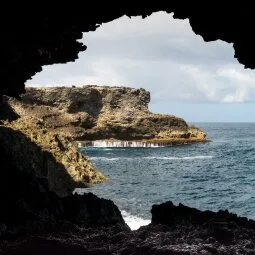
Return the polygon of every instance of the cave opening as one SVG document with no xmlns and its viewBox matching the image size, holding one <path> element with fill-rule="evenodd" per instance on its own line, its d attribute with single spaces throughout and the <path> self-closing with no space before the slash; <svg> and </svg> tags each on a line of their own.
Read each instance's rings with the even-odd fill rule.
<svg viewBox="0 0 255 255">
<path fill-rule="evenodd" d="M 217 252 L 221 254 L 230 254 L 237 250 L 242 253 L 254 251 L 254 221 L 223 211 L 212 213 L 216 209 L 214 200 L 221 196 L 220 207 L 252 218 L 253 191 L 253 151 L 253 123 L 245 123 L 252 114 L 253 73 L 247 70 L 246 75 L 241 74 L 231 68 L 221 71 L 224 86 L 230 77 L 236 82 L 234 90 L 221 86 L 222 97 L 207 84 L 203 86 L 208 77 L 202 78 L 201 89 L 196 91 L 196 95 L 211 99 L 210 106 L 214 106 L 214 100 L 222 101 L 216 110 L 223 115 L 221 121 L 233 121 L 224 126 L 217 127 L 217 123 L 203 128 L 209 129 L 215 147 L 213 149 L 204 144 L 168 148 L 166 156 L 164 148 L 157 148 L 158 156 L 151 148 L 144 153 L 129 150 L 127 155 L 124 149 L 118 151 L 107 148 L 102 153 L 96 149 L 85 152 L 94 160 L 100 159 L 96 164 L 113 168 L 114 162 L 118 161 L 121 171 L 113 178 L 109 178 L 108 183 L 111 189 L 102 191 L 113 199 L 112 190 L 123 191 L 123 183 L 118 182 L 127 168 L 133 168 L 132 179 L 122 181 L 130 188 L 123 196 L 127 199 L 116 201 L 122 211 L 134 222 L 145 218 L 133 217 L 140 214 L 136 209 L 143 206 L 142 201 L 129 196 L 134 188 L 146 182 L 151 185 L 143 194 L 150 198 L 161 191 L 162 186 L 180 187 L 179 196 L 192 195 L 194 200 L 188 198 L 184 203 L 194 205 L 198 194 L 202 202 L 206 202 L 211 210 L 203 212 L 181 205 L 175 206 L 170 202 L 152 206 L 152 224 L 131 234 L 118 209 L 111 201 L 98 198 L 89 193 L 83 196 L 73 195 L 63 197 L 56 195 L 56 190 L 52 190 L 45 175 L 51 173 L 52 186 L 56 187 L 58 181 L 65 183 L 66 173 L 56 171 L 59 158 L 76 182 L 83 186 L 85 181 L 101 182 L 104 176 L 90 167 L 90 175 L 81 176 L 80 165 L 74 168 L 70 166 L 70 158 L 75 158 L 77 164 L 87 164 L 81 154 L 77 153 L 72 144 L 71 140 L 50 132 L 44 126 L 45 118 L 54 119 L 60 129 L 65 123 L 56 110 L 53 115 L 48 107 L 40 106 L 40 113 L 43 118 L 37 118 L 31 130 L 29 123 L 33 117 L 35 105 L 33 105 L 29 114 L 17 106 L 18 113 L 27 117 L 24 121 L 16 120 L 10 123 L 1 117 L 0 130 L 2 161 L 2 172 L 11 168 L 11 174 L 7 174 L 8 183 L 2 180 L 2 198 L 6 207 L 0 214 L 0 234 L 3 239 L 0 243 L 0 254 L 28 254 L 38 252 L 45 254 L 52 252 L 71 252 L 79 254 L 85 251 L 110 254 L 135 254 L 146 251 L 156 254 L 163 249 L 170 253 L 176 252 L 197 253 Z M 143 18 L 160 9 L 153 5 L 145 8 L 140 6 L 120 8 L 117 12 L 110 10 L 103 15 L 85 15 L 87 11 L 70 15 L 64 12 L 39 14 L 38 12 L 27 15 L 23 13 L 11 16 L 12 22 L 3 22 L 5 37 L 0 43 L 5 51 L 2 57 L 2 83 L 0 94 L 18 97 L 24 90 L 24 82 L 40 71 L 43 65 L 72 61 L 77 58 L 78 52 L 84 50 L 85 46 L 75 40 L 82 38 L 82 32 L 95 30 L 97 25 L 118 18 L 125 13 L 129 16 L 143 14 Z M 234 8 L 229 13 L 223 9 L 214 8 L 201 12 L 194 8 L 162 5 L 168 13 L 174 12 L 174 18 L 181 19 L 188 18 L 194 32 L 201 35 L 207 42 L 219 39 L 233 44 L 236 59 L 247 68 L 254 68 L 255 64 L 253 56 L 253 40 L 250 35 L 254 23 L 253 8 Z M 72 105 L 66 117 L 74 127 L 91 127 L 95 124 L 98 113 L 93 111 L 92 107 L 86 106 L 94 115 L 80 114 L 72 118 L 73 109 L 77 106 Z M 44 99 L 53 105 L 60 104 L 59 110 L 65 111 L 65 101 L 62 97 L 54 98 L 47 95 Z M 135 95 L 142 95 L 144 109 L 150 98 L 145 90 L 137 89 L 131 92 Z M 144 172 L 143 178 L 139 179 L 136 174 L 140 171 L 127 159 L 131 156 L 138 161 Z M 102 107 L 102 102 L 92 86 L 88 94 L 92 101 L 96 100 L 98 107 Z M 21 181 L 10 197 L 5 196 L 6 187 L 19 180 Z M 23 170 L 44 169 L 38 173 L 24 174 L 21 179 L 17 173 L 17 166 Z M 199 74 L 199 69 L 187 67 L 183 70 L 190 74 Z M 170 194 L 161 194 L 160 197 L 170 199 L 172 194 L 180 203 L 175 191 Z M 186 107 L 198 117 L 198 108 L 192 108 L 193 102 Z M 30 155 L 40 155 L 40 160 L 36 157 L 27 165 L 26 158 Z M 107 183 L 87 188 L 98 192 Z M 108 99 L 118 113 L 120 99 L 117 103 Z M 221 103 L 228 103 L 230 107 L 223 112 Z M 237 117 L 241 117 L 244 123 L 233 123 Z M 184 93 L 183 102 L 190 98 L 190 93 Z M 142 138 L 148 130 L 142 129 L 139 134 Z M 205 116 L 212 115 L 208 107 L 205 111 L 204 103 Z M 233 106 L 240 110 L 241 114 L 231 111 Z M 142 126 L 147 122 L 145 117 L 138 125 Z M 161 163 L 161 172 L 154 169 Z M 21 218 L 17 221 L 12 221 L 12 216 Z M 160 202 L 153 197 L 151 204 Z M 16 144 L 7 141 L 16 138 Z M 72 88 L 74 92 L 76 84 L 71 83 Z M 148 170 L 152 178 L 147 180 Z M 181 127 L 186 127 L 180 118 Z M 48 110 L 46 117 L 41 113 Z M 125 136 L 131 129 L 125 129 Z M 155 241 L 148 244 L 148 238 Z M 84 109 L 80 102 L 77 107 Z M 153 73 L 147 71 L 151 79 Z M 126 121 L 132 119 L 131 113 Z M 158 123 L 159 116 L 153 120 Z M 144 167 L 146 160 L 151 161 Z M 4 102 L 1 95 L 1 107 Z M 75 98 L 79 95 L 70 93 Z M 27 189 L 22 189 L 23 182 Z M 130 208 L 135 213 L 130 215 Z M 18 153 L 22 150 L 24 157 Z M 163 91 L 162 96 L 169 94 Z M 215 10 L 218 16 L 215 20 Z M 176 105 L 177 111 L 181 105 Z M 15 28 L 16 34 L 11 33 Z M 107 127 L 108 133 L 112 130 Z M 120 226 L 115 228 L 117 222 Z M 72 90 L 66 90 L 67 94 Z"/>
<path fill-rule="evenodd" d="M 87 50 L 73 63 L 62 64 L 46 67 L 31 80 L 27 82 L 26 86 L 39 87 L 63 86 L 77 88 L 87 85 L 115 86 L 141 88 L 150 91 L 151 101 L 149 105 L 149 111 L 180 116 L 190 123 L 207 130 L 207 134 L 212 141 L 213 146 L 203 145 L 199 147 L 169 149 L 164 155 L 154 155 L 155 151 L 147 150 L 145 155 L 128 150 L 127 155 L 112 148 L 104 148 L 100 151 L 83 149 L 91 158 L 94 164 L 109 177 L 109 182 L 87 189 L 102 197 L 113 199 L 122 210 L 127 219 L 134 218 L 141 221 L 145 224 L 149 221 L 149 209 L 153 203 L 161 203 L 168 199 L 201 209 L 217 210 L 225 208 L 245 216 L 254 217 L 255 213 L 251 213 L 249 205 L 245 210 L 240 196 L 247 200 L 246 204 L 252 205 L 252 200 L 250 186 L 242 185 L 244 179 L 248 180 L 253 168 L 253 164 L 249 165 L 250 172 L 248 176 L 244 177 L 240 169 L 242 163 L 238 161 L 236 153 L 231 154 L 231 150 L 237 150 L 236 144 L 224 149 L 229 139 L 241 136 L 239 143 L 245 143 L 249 140 L 253 127 L 254 118 L 253 95 L 255 80 L 254 70 L 247 70 L 235 59 L 233 45 L 219 40 L 208 42 L 193 32 L 188 19 L 182 20 L 175 20 L 172 14 L 157 12 L 146 18 L 124 16 L 116 20 L 103 24 L 94 31 L 85 33 L 80 41 L 88 46 Z M 151 165 L 149 174 L 154 181 L 147 188 L 143 188 L 146 173 L 142 164 L 146 158 Z M 132 207 L 137 201 L 147 207 L 147 214 Z M 128 200 L 125 193 L 119 196 L 119 185 L 126 185 L 128 195 Z M 98 100 L 94 96 L 92 108 L 98 108 L 97 116 L 102 108 L 98 106 Z M 149 187 L 156 185 L 162 186 L 162 190 L 157 193 Z M 89 128 L 93 127 L 93 120 L 86 120 L 83 125 Z M 247 150 L 252 150 L 252 145 L 244 144 L 243 153 Z M 151 195 L 150 203 L 140 202 L 146 199 Z M 131 169 L 135 172 L 142 172 L 139 176 L 134 175 Z M 243 155 L 245 161 L 250 159 L 248 155 Z M 231 165 L 226 164 L 225 160 L 233 161 Z M 94 112 L 85 107 L 84 112 Z M 240 183 L 235 183 L 235 178 L 240 178 Z M 164 176 L 164 171 L 170 171 L 169 175 Z M 233 174 L 233 164 L 237 170 Z M 229 177 L 233 175 L 233 180 L 229 182 Z M 124 199 L 131 201 L 125 205 Z M 249 134 L 242 130 L 250 129 Z M 79 102 L 83 108 L 82 97 Z M 134 158 L 134 162 L 130 162 L 130 158 Z M 122 177 L 122 170 L 126 174 Z M 239 191 L 235 191 L 238 185 Z M 228 182 L 229 186 L 223 185 Z M 139 155 L 142 159 L 140 163 Z"/>
</svg>

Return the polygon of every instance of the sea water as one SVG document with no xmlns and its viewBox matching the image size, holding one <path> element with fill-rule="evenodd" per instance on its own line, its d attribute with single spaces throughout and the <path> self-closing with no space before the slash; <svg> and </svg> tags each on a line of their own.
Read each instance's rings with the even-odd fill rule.
<svg viewBox="0 0 255 255">
<path fill-rule="evenodd" d="M 196 123 L 201 129 L 207 132 L 207 138 L 213 141 L 209 143 L 173 146 L 171 147 L 139 148 L 132 147 L 126 148 L 89 147 L 79 149 L 89 157 L 96 167 L 102 171 L 109 178 L 106 182 L 87 189 L 76 190 L 80 193 L 85 192 L 92 192 L 100 197 L 113 200 L 115 204 L 119 207 L 126 222 L 132 229 L 136 229 L 143 225 L 150 223 L 151 215 L 150 211 L 153 204 L 158 204 L 170 200 L 176 204 L 180 203 L 203 210 L 208 209 L 214 211 L 221 209 L 226 209 L 241 216 L 245 216 L 255 219 L 255 123 Z"/>
</svg>

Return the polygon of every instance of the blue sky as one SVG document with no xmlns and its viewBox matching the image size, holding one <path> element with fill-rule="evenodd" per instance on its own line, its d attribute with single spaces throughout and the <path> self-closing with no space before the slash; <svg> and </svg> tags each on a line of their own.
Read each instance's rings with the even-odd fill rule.
<svg viewBox="0 0 255 255">
<path fill-rule="evenodd" d="M 252 103 L 233 103 L 229 104 L 219 103 L 212 103 L 214 104 L 206 103 L 202 104 L 196 103 L 172 102 L 167 103 L 163 103 L 151 104 L 150 109 L 155 112 L 169 113 L 173 113 L 177 116 L 183 117 L 186 121 L 190 123 L 197 122 L 255 122 L 255 105 Z"/>
<path fill-rule="evenodd" d="M 155 112 L 172 114 L 182 117 L 189 122 L 255 122 L 254 102 L 255 96 L 255 71 L 243 68 L 234 57 L 233 45 L 220 41 L 205 43 L 202 38 L 193 33 L 188 20 L 174 20 L 171 14 L 158 12 L 145 19 L 138 17 L 129 18 L 125 16 L 111 22 L 101 25 L 95 32 L 85 33 L 82 40 L 88 47 L 86 51 L 80 54 L 78 60 L 62 65 L 44 66 L 43 70 L 26 83 L 26 86 L 69 86 L 73 85 L 80 86 L 89 84 L 143 88 L 151 92 L 151 98 L 150 109 Z"/>
</svg>

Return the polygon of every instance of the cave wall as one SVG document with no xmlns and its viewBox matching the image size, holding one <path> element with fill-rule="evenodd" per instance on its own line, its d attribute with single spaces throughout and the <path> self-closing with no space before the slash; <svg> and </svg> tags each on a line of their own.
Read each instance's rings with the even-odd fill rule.
<svg viewBox="0 0 255 255">
<path fill-rule="evenodd" d="M 254 50 L 255 40 L 252 32 L 255 23 L 254 10 L 252 7 L 242 4 L 233 4 L 227 8 L 219 5 L 218 3 L 189 3 L 182 1 L 157 1 L 144 5 L 132 2 L 117 4 L 106 2 L 100 4 L 91 2 L 90 5 L 83 7 L 73 4 L 73 5 L 61 3 L 61 6 L 41 5 L 35 5 L 23 3 L 18 4 L 10 2 L 1 8 L 0 26 L 1 30 L 1 41 L 0 39 L 1 53 L 0 70 L 1 82 L 0 95 L 6 95 L 13 96 L 18 98 L 20 94 L 25 92 L 25 82 L 38 72 L 42 71 L 42 66 L 57 63 L 64 63 L 77 60 L 79 52 L 86 50 L 86 46 L 76 40 L 83 38 L 81 33 L 85 32 L 94 31 L 100 24 L 111 21 L 125 15 L 130 17 L 140 15 L 144 18 L 154 12 L 161 11 L 165 11 L 168 13 L 174 13 L 174 18 L 183 19 L 188 18 L 192 28 L 195 33 L 202 36 L 205 41 L 211 41 L 219 39 L 233 44 L 235 52 L 235 57 L 246 68 L 254 69 L 255 65 Z"/>
</svg>

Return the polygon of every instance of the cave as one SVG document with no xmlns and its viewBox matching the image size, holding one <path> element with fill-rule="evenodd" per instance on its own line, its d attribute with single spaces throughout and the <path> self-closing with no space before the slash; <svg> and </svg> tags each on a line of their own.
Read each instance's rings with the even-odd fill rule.
<svg viewBox="0 0 255 255">
<path fill-rule="evenodd" d="M 64 63 L 77 60 L 79 52 L 86 50 L 86 46 L 76 40 L 83 38 L 81 33 L 95 30 L 99 24 L 111 21 L 124 15 L 146 17 L 154 12 L 163 11 L 174 14 L 175 19 L 184 19 L 188 18 L 194 33 L 202 36 L 205 42 L 220 40 L 233 44 L 235 52 L 234 57 L 246 68 L 255 69 L 254 42 L 252 30 L 255 24 L 255 19 L 253 9 L 242 5 L 234 5 L 228 8 L 215 5 L 160 2 L 146 5 L 132 4 L 115 5 L 108 3 L 100 4 L 100 11 L 98 4 L 93 3 L 85 9 L 76 7 L 63 5 L 61 11 L 53 8 L 45 7 L 23 6 L 23 11 L 6 6 L 3 10 L 5 14 L 1 16 L 2 38 L 0 43 L 2 47 L 1 71 L 0 106 L 4 105 L 4 95 L 20 99 L 20 94 L 25 93 L 25 82 L 37 73 L 42 70 L 42 66 L 58 63 Z M 6 233 L 1 237 L 11 243 L 5 251 L 5 240 L 0 247 L 0 254 L 52 254 L 57 251 L 66 254 L 84 254 L 84 252 L 96 254 L 117 254 L 118 248 L 122 247 L 122 254 L 139 254 L 143 252 L 150 254 L 163 254 L 163 250 L 150 246 L 137 246 L 135 241 L 128 244 L 133 248 L 123 248 L 130 237 L 130 233 L 122 221 L 117 208 L 108 201 L 95 199 L 92 194 L 85 198 L 74 195 L 61 198 L 49 189 L 47 181 L 31 173 L 20 176 L 16 168 L 12 166 L 12 158 L 5 154 L 5 148 L 1 143 L 0 150 L 2 155 L 1 168 L 3 175 L 1 179 L 1 199 L 3 208 L 9 210 L 1 210 L 0 219 L 7 219 L 7 224 L 0 224 L 0 231 L 5 232 L 6 225 L 11 225 L 28 223 L 30 227 L 21 231 L 14 227 L 11 232 Z M 230 214 L 224 210 L 217 213 L 207 212 L 202 212 L 180 205 L 176 207 L 169 202 L 152 208 L 153 215 L 152 222 L 166 224 L 154 227 L 150 226 L 147 232 L 143 229 L 140 234 L 150 238 L 149 232 L 153 238 L 160 229 L 162 235 L 176 224 L 183 224 L 187 221 L 191 221 L 192 225 L 188 227 L 197 226 L 197 232 L 205 231 L 203 226 L 210 223 L 210 219 L 216 219 L 212 224 L 212 234 L 218 242 L 231 243 L 234 233 L 241 239 L 242 234 L 237 231 L 238 226 L 247 229 L 246 234 L 254 238 L 254 234 L 251 230 L 255 225 L 253 221 Z M 71 232 L 88 240 L 85 244 L 81 244 L 78 239 L 71 237 Z M 71 226 L 71 222 L 85 224 L 86 230 Z M 4 195 L 9 185 L 17 184 L 8 195 Z M 94 238 L 88 238 L 93 228 L 99 235 Z M 101 247 L 104 241 L 113 244 L 114 248 L 108 247 Z M 42 239 L 50 233 L 55 233 L 55 238 L 49 239 Z M 58 237 L 66 238 L 68 232 L 70 235 L 66 242 L 59 242 Z M 247 243 L 244 248 L 250 249 L 254 248 L 252 243 Z M 213 247 L 207 247 L 207 252 L 216 253 Z M 105 236 L 105 226 L 112 227 Z M 93 204 L 93 210 L 87 213 L 90 209 L 89 204 Z M 169 220 L 168 215 L 172 215 L 175 220 Z M 81 216 L 84 211 L 87 218 Z M 117 221 L 122 226 L 115 226 Z M 61 222 L 53 221 L 60 218 Z M 38 231 L 38 221 L 41 225 Z M 26 241 L 20 241 L 24 236 Z M 70 212 L 70 207 L 75 209 Z M 18 222 L 12 220 L 18 218 Z M 41 230 L 41 236 L 37 236 Z M 226 250 L 226 254 L 232 254 Z M 117 239 L 121 240 L 119 245 Z M 5 113 L 1 111 L 1 116 Z M 93 250 L 93 245 L 97 248 Z M 18 212 L 19 216 L 14 214 Z M 100 210 L 101 214 L 97 214 Z"/>
</svg>

